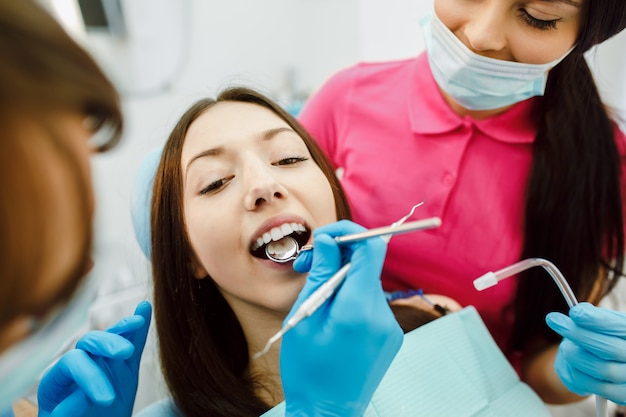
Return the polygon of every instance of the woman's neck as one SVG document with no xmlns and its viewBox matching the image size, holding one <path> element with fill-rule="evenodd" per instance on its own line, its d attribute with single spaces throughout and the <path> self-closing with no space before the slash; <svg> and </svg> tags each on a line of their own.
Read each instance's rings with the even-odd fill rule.
<svg viewBox="0 0 626 417">
<path fill-rule="evenodd" d="M 280 340 L 276 341 L 266 354 L 256 359 L 252 359 L 254 355 L 265 347 L 267 341 L 279 331 L 285 317 L 275 312 L 262 311 L 252 306 L 232 302 L 231 306 L 239 321 L 247 341 L 250 358 L 248 373 L 259 383 L 256 394 L 268 404 L 274 406 L 284 400 L 280 375 Z"/>
</svg>

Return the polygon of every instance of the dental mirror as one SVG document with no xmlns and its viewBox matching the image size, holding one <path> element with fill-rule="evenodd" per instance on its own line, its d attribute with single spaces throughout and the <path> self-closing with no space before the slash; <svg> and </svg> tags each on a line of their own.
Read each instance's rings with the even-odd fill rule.
<svg viewBox="0 0 626 417">
<path fill-rule="evenodd" d="M 278 263 L 284 263 L 295 260 L 300 248 L 298 242 L 294 239 L 288 236 L 286 236 L 277 241 L 272 241 L 267 244 L 265 248 L 265 252 L 268 259 Z"/>
</svg>

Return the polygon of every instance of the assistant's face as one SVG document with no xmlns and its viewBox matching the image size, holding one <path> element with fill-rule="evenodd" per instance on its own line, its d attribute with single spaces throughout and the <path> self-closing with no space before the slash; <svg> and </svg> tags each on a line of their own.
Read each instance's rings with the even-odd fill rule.
<svg viewBox="0 0 626 417">
<path fill-rule="evenodd" d="M 311 239 L 311 231 L 320 226 L 336 221 L 334 198 L 328 180 L 312 158 L 304 142 L 284 121 L 269 110 L 256 104 L 235 102 L 222 102 L 215 105 L 193 122 L 186 136 L 181 158 L 184 192 L 184 212 L 188 235 L 199 263 L 196 274 L 198 278 L 209 277 L 214 280 L 233 309 L 243 305 L 259 309 L 288 312 L 304 283 L 304 276 L 293 271 L 291 263 L 279 264 L 264 258 L 264 243 L 271 239 L 276 240 L 285 235 L 293 235 L 302 245 Z"/>
<path fill-rule="evenodd" d="M 45 203 L 40 206 L 42 230 L 25 229 L 24 233 L 36 234 L 29 239 L 40 246 L 44 255 L 36 259 L 22 258 L 14 262 L 31 262 L 40 263 L 36 269 L 41 273 L 32 279 L 26 294 L 16 302 L 20 310 L 0 332 L 0 352 L 27 336 L 30 332 L 33 319 L 43 319 L 53 307 L 64 301 L 66 296 L 75 285 L 76 273 L 84 264 L 90 249 L 85 243 L 89 230 L 84 229 L 90 222 L 93 210 L 93 189 L 89 187 L 87 197 L 84 190 L 77 187 L 76 176 L 80 176 L 86 183 L 91 184 L 91 175 L 89 159 L 91 154 L 89 140 L 92 133 L 83 123 L 84 117 L 78 114 L 61 113 L 54 116 L 53 129 L 66 148 L 62 151 L 71 154 L 70 159 L 77 162 L 77 166 L 70 167 L 50 138 L 50 133 L 41 126 L 27 120 L 19 124 L 20 136 L 29 139 L 27 154 L 31 164 L 36 167 L 41 197 Z M 27 192 L 36 192 L 33 188 Z"/>
<path fill-rule="evenodd" d="M 84 247 L 85 235 L 88 231 L 84 229 L 85 224 L 82 220 L 86 215 L 91 218 L 93 211 L 94 198 L 91 183 L 90 157 L 92 153 L 90 138 L 93 132 L 86 126 L 82 115 L 69 114 L 57 117 L 58 128 L 68 144 L 68 150 L 74 154 L 74 158 L 78 163 L 78 171 L 71 170 L 62 163 L 53 159 L 48 161 L 50 165 L 44 171 L 51 183 L 56 197 L 47 208 L 51 218 L 54 219 L 52 236 L 54 241 L 49 244 L 55 254 L 49 258 L 47 271 L 48 279 L 42 280 L 34 293 L 44 298 L 49 294 L 53 294 L 67 283 L 68 278 L 85 259 L 88 254 L 89 248 Z M 89 196 L 77 195 L 83 191 L 67 185 L 75 182 L 70 178 L 76 175 L 82 176 L 89 185 Z M 88 202 L 88 213 L 84 213 L 83 200 Z"/>
<path fill-rule="evenodd" d="M 574 45 L 580 25 L 582 0 L 521 0 L 435 0 L 435 10 L 438 17 L 467 47 L 477 54 L 496 59 L 532 64 L 544 64 L 560 58 Z"/>
</svg>

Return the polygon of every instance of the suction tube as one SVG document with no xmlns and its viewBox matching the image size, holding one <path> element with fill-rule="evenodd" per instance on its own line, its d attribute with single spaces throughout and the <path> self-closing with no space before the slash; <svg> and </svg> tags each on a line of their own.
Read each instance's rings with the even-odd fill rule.
<svg viewBox="0 0 626 417">
<path fill-rule="evenodd" d="M 544 268 L 552 278 L 562 294 L 570 308 L 578 304 L 578 302 L 571 288 L 558 268 L 552 262 L 539 258 L 529 258 L 494 272 L 489 272 L 474 280 L 473 283 L 478 292 L 496 285 L 500 281 L 536 266 L 540 266 Z M 596 395 L 596 417 L 608 417 L 607 401 L 605 398 Z"/>
</svg>

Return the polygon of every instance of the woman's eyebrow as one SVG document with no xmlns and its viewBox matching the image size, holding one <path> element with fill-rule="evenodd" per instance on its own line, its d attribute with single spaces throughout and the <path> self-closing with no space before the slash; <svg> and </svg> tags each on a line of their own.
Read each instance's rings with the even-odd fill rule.
<svg viewBox="0 0 626 417">
<path fill-rule="evenodd" d="M 266 130 L 268 131 L 263 132 L 262 137 L 263 140 L 268 140 L 273 138 L 280 133 L 287 132 L 296 134 L 296 132 L 292 129 L 288 127 L 280 127 L 278 128 L 272 129 Z"/>
<path fill-rule="evenodd" d="M 200 152 L 190 159 L 186 167 L 186 171 L 188 171 L 193 162 L 203 157 L 218 156 L 225 152 L 225 150 L 222 146 L 218 146 L 218 147 L 207 149 Z M 262 132 L 261 137 L 262 140 L 269 140 L 273 138 L 279 134 L 285 132 L 297 134 L 293 129 L 286 127 L 280 127 L 278 128 L 270 129 Z"/>
<path fill-rule="evenodd" d="M 577 1 L 573 0 L 541 0 L 542 2 L 556 4 L 560 3 L 578 8 L 582 7 L 581 6 L 581 3 Z"/>
<path fill-rule="evenodd" d="M 186 172 L 188 172 L 190 167 L 192 163 L 201 158 L 211 156 L 217 156 L 224 153 L 224 148 L 220 146 L 221 147 L 211 148 L 203 151 L 195 155 L 187 164 L 186 168 Z"/>
</svg>

